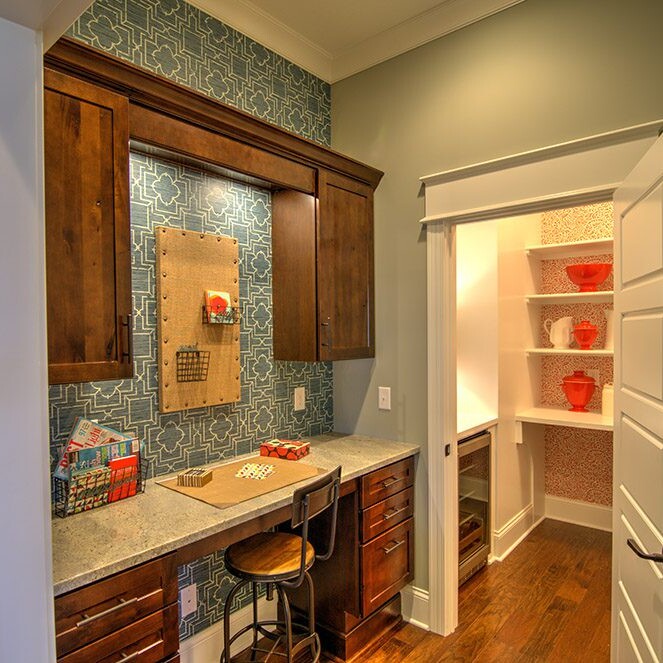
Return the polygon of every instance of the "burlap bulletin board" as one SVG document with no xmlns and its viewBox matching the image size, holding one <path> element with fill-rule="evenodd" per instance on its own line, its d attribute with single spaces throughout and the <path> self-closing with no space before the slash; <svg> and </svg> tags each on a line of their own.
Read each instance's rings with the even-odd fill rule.
<svg viewBox="0 0 663 663">
<path fill-rule="evenodd" d="M 157 308 L 159 345 L 158 365 L 159 369 L 159 408 L 162 413 L 221 404 L 240 400 L 240 324 L 207 324 L 203 322 L 204 295 L 206 290 L 215 290 L 229 293 L 233 307 L 239 307 L 239 292 L 238 247 L 237 240 L 232 238 L 162 227 L 156 227 Z M 184 346 L 197 346 L 198 350 L 210 352 L 206 381 L 177 382 L 177 351 Z"/>
<path fill-rule="evenodd" d="M 199 488 L 178 486 L 176 478 L 165 480 L 157 482 L 161 485 L 207 503 L 218 508 L 225 508 L 241 502 L 293 484 L 306 479 L 310 479 L 325 473 L 325 470 L 309 465 L 292 461 L 268 457 L 257 457 L 220 465 L 214 468 L 212 480 L 204 486 Z M 234 475 L 248 461 L 274 465 L 274 473 L 263 480 L 238 478 Z"/>
</svg>

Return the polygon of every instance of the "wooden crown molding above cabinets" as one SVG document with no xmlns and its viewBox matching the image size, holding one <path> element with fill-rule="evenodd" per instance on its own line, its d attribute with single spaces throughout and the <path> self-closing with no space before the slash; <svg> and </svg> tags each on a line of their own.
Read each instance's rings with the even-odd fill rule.
<svg viewBox="0 0 663 663">
<path fill-rule="evenodd" d="M 337 172 L 362 182 L 375 189 L 384 174 L 378 170 L 283 129 L 142 69 L 113 56 L 101 52 L 69 38 L 61 38 L 44 56 L 44 66 L 79 77 L 98 86 L 102 86 L 128 97 L 131 108 L 138 107 L 155 111 L 166 117 L 175 118 L 272 154 L 280 156 L 309 167 L 318 167 Z M 136 115 L 131 112 L 130 134 L 132 138 L 139 125 L 135 125 Z M 283 185 L 278 180 L 265 177 L 267 181 L 277 185 Z"/>
</svg>

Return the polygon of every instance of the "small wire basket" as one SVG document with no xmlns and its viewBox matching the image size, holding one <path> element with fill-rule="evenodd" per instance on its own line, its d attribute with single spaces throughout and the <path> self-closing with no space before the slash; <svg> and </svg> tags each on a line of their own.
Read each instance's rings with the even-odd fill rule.
<svg viewBox="0 0 663 663">
<path fill-rule="evenodd" d="M 53 505 L 54 513 L 61 518 L 110 504 L 135 495 L 144 492 L 149 469 L 149 461 L 145 458 L 141 457 L 136 465 L 113 470 L 106 466 L 100 467 L 77 475 L 68 480 L 53 476 Z"/>
<path fill-rule="evenodd" d="M 240 320 L 240 314 L 239 307 L 235 306 L 229 306 L 222 312 L 214 311 L 211 306 L 202 305 L 202 321 L 206 324 L 224 324 L 229 325 L 238 324 Z"/>
<path fill-rule="evenodd" d="M 177 361 L 176 376 L 178 382 L 198 382 L 207 380 L 210 360 L 210 351 L 199 350 L 194 348 L 183 348 L 177 351 L 176 356 Z"/>
</svg>

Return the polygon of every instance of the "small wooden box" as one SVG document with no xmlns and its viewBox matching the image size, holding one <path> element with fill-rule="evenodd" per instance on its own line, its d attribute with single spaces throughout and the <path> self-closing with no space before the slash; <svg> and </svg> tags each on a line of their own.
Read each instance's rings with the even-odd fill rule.
<svg viewBox="0 0 663 663">
<path fill-rule="evenodd" d="M 307 455 L 310 449 L 310 443 L 305 441 L 273 439 L 262 443 L 260 446 L 260 456 L 275 457 L 290 460 L 297 460 Z"/>
</svg>

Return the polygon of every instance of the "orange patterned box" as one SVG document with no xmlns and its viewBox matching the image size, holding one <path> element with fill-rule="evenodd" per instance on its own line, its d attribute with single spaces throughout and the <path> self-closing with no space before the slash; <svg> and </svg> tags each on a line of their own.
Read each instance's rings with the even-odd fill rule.
<svg viewBox="0 0 663 663">
<path fill-rule="evenodd" d="M 276 457 L 288 460 L 297 460 L 307 455 L 310 449 L 310 442 L 302 441 L 279 439 L 274 439 L 264 442 L 260 446 L 260 456 Z"/>
</svg>

